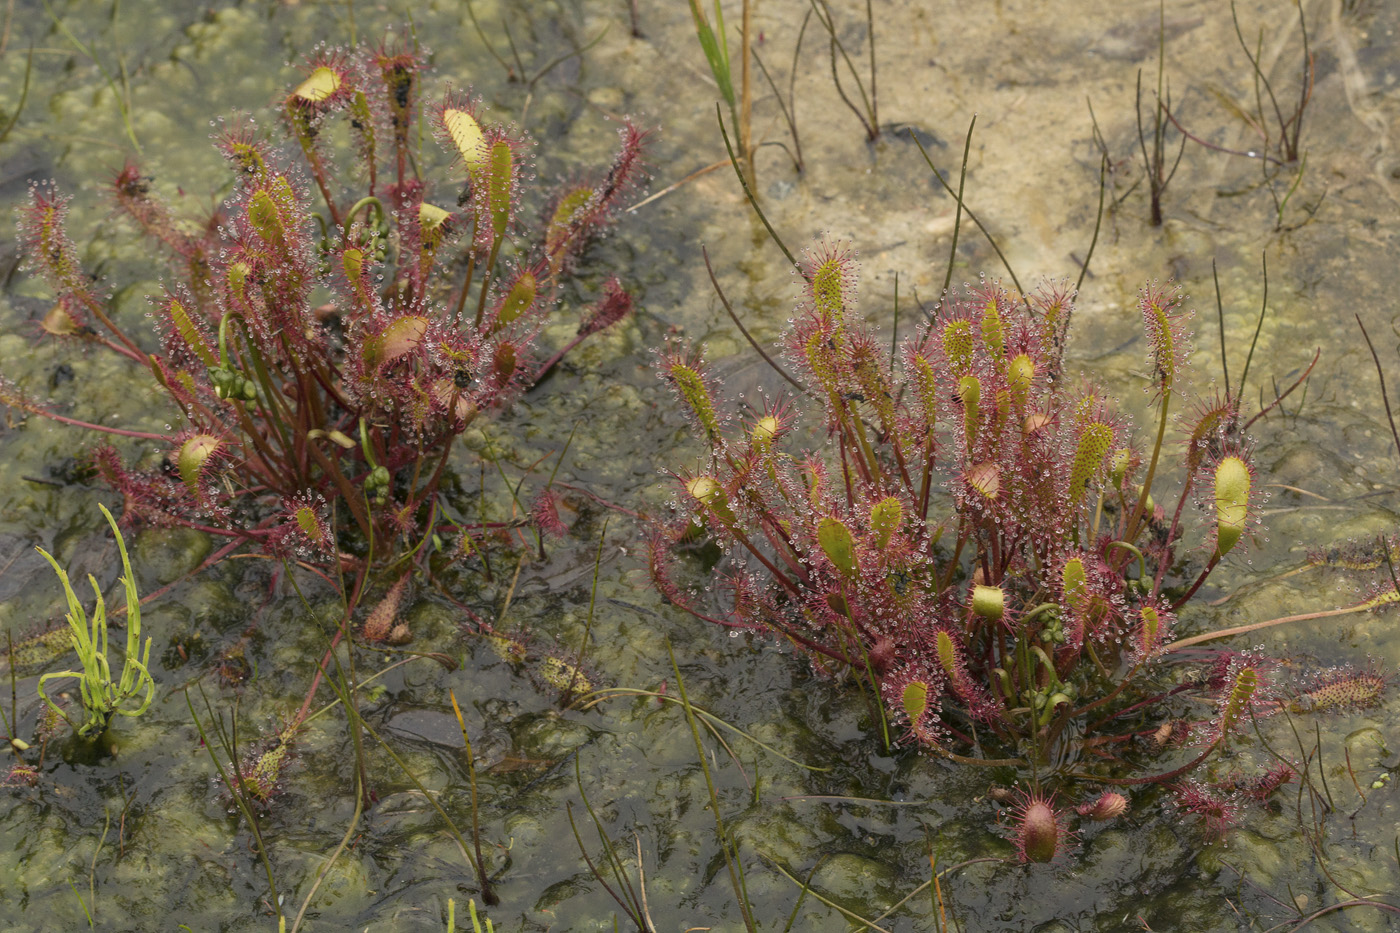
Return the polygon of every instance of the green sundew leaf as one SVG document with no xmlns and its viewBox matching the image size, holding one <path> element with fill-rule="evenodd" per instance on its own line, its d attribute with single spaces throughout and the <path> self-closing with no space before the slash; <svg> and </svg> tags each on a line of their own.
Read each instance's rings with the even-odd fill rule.
<svg viewBox="0 0 1400 933">
<path fill-rule="evenodd" d="M 514 192 L 514 157 L 509 143 L 502 140 L 493 144 L 489 151 L 488 205 L 494 235 L 498 240 L 503 237 L 508 226 L 512 210 L 512 199 Z"/>
<path fill-rule="evenodd" d="M 247 278 L 251 271 L 250 266 L 244 262 L 235 262 L 228 267 L 227 278 L 230 290 L 238 299 L 245 300 L 245 293 Z"/>
<path fill-rule="evenodd" d="M 942 346 L 951 374 L 960 377 L 965 376 L 970 370 L 974 352 L 974 341 L 971 322 L 961 319 L 947 322 L 942 335 Z"/>
<path fill-rule="evenodd" d="M 205 344 L 198 332 L 192 320 L 181 303 L 177 300 L 172 299 L 169 303 L 168 312 L 172 325 L 185 344 L 198 355 L 201 360 L 207 367 L 212 368 L 219 364 L 214 354 Z"/>
<path fill-rule="evenodd" d="M 468 110 L 457 108 L 446 108 L 442 115 L 442 124 L 471 175 L 475 176 L 485 165 L 486 157 L 485 136 L 480 124 Z"/>
<path fill-rule="evenodd" d="M 1073 610 L 1077 610 L 1087 598 L 1087 575 L 1083 559 L 1077 556 L 1066 561 L 1061 576 L 1064 597 L 1067 607 Z"/>
<path fill-rule="evenodd" d="M 423 342 L 429 323 L 427 317 L 412 315 L 395 320 L 378 336 L 365 342 L 363 351 L 366 362 L 372 367 L 390 363 L 416 350 Z"/>
<path fill-rule="evenodd" d="M 594 201 L 595 192 L 590 186 L 579 186 L 567 192 L 560 200 L 547 226 L 545 242 L 546 253 L 549 257 L 552 265 L 557 265 L 565 253 L 568 242 L 576 234 L 576 223 L 587 213 Z"/>
<path fill-rule="evenodd" d="M 311 74 L 296 87 L 293 92 L 294 96 L 311 103 L 319 103 L 329 98 L 340 88 L 342 83 L 340 75 L 332 68 L 325 66 L 320 66 L 313 70 Z"/>
<path fill-rule="evenodd" d="M 870 517 L 871 528 L 874 533 L 876 546 L 881 550 L 888 548 L 893 535 L 902 523 L 903 509 L 898 497 L 889 497 L 872 506 Z"/>
<path fill-rule="evenodd" d="M 1247 523 L 1249 499 L 1252 479 L 1248 466 L 1239 456 L 1229 456 L 1222 459 L 1216 470 L 1214 484 L 1217 519 L 1217 538 L 1216 557 L 1222 557 L 1231 550 L 1240 538 Z"/>
<path fill-rule="evenodd" d="M 369 104 L 368 98 L 364 91 L 357 89 L 352 97 L 350 108 L 353 115 L 353 127 L 362 137 L 362 154 L 373 160 L 375 136 L 375 123 Z"/>
<path fill-rule="evenodd" d="M 266 189 L 259 189 L 252 195 L 247 208 L 248 220 L 262 239 L 275 246 L 282 246 L 285 242 L 285 229 L 280 211 L 272 195 Z"/>
<path fill-rule="evenodd" d="M 1175 345 L 1176 336 L 1167 308 L 1154 300 L 1146 310 L 1153 318 L 1155 326 L 1151 328 L 1152 350 L 1153 357 L 1161 387 L 1166 391 L 1172 387 L 1178 368 L 1178 349 Z"/>
<path fill-rule="evenodd" d="M 911 723 L 918 724 L 928 709 L 928 684 L 921 681 L 912 681 L 905 687 L 901 700 L 903 708 Z"/>
<path fill-rule="evenodd" d="M 1228 733 L 1239 720 L 1247 708 L 1255 693 L 1258 685 L 1258 672 L 1253 666 L 1242 668 L 1235 677 L 1220 717 L 1220 729 L 1222 734 Z"/>
<path fill-rule="evenodd" d="M 978 616 L 992 620 L 998 620 L 1003 617 L 1005 609 L 1005 594 L 1001 587 L 978 584 L 974 586 L 971 601 L 971 607 Z"/>
<path fill-rule="evenodd" d="M 425 258 L 431 256 L 443 239 L 446 221 L 452 216 L 450 212 L 425 201 L 419 204 L 419 225 L 422 248 Z"/>
<path fill-rule="evenodd" d="M 1233 412 L 1228 404 L 1213 405 L 1204 412 L 1193 428 L 1189 437 L 1187 447 L 1187 473 L 1194 473 L 1209 448 L 1209 441 L 1225 423 L 1225 419 Z"/>
<path fill-rule="evenodd" d="M 935 424 L 937 408 L 937 379 L 932 364 L 924 357 L 916 355 L 913 359 L 913 381 L 916 394 L 925 419 L 927 428 L 931 431 Z"/>
<path fill-rule="evenodd" d="M 810 285 L 813 301 L 817 311 L 821 316 L 838 322 L 842 320 L 847 304 L 845 268 L 841 257 L 829 257 L 818 266 L 813 272 Z"/>
<path fill-rule="evenodd" d="M 1153 607 L 1143 606 L 1139 612 L 1142 623 L 1142 643 L 1145 648 L 1150 649 L 1156 645 L 1160 629 L 1161 620 L 1158 612 Z"/>
<path fill-rule="evenodd" d="M 321 524 L 311 506 L 302 505 L 295 510 L 294 517 L 300 529 L 304 535 L 318 546 L 324 544 Z"/>
<path fill-rule="evenodd" d="M 1069 483 L 1070 506 L 1076 506 L 1082 501 L 1089 481 L 1098 470 L 1111 450 L 1114 434 L 1112 427 L 1104 422 L 1093 422 L 1084 427 L 1081 433 L 1072 464 Z"/>
<path fill-rule="evenodd" d="M 258 145 L 241 141 L 232 141 L 230 148 L 230 159 L 247 178 L 245 180 L 258 180 L 266 174 L 266 163 L 262 150 Z"/>
<path fill-rule="evenodd" d="M 675 388 L 706 432 L 708 441 L 713 444 L 720 438 L 719 420 L 708 388 L 701 374 L 693 367 L 679 360 L 670 364 L 667 372 Z"/>
<path fill-rule="evenodd" d="M 364 261 L 365 257 L 363 251 L 357 248 L 348 248 L 342 256 L 342 265 L 347 278 L 352 284 L 359 281 L 364 269 Z"/>
<path fill-rule="evenodd" d="M 1018 408 L 1024 407 L 1027 401 L 1036 370 L 1035 363 L 1029 355 L 1022 353 L 1013 358 L 1008 365 L 1007 378 L 1011 391 L 1013 399 Z"/>
<path fill-rule="evenodd" d="M 759 418 L 754 424 L 750 435 L 755 449 L 765 454 L 769 452 L 773 441 L 780 428 L 780 424 L 777 418 L 770 415 L 766 415 Z"/>
<path fill-rule="evenodd" d="M 267 190 L 280 210 L 284 215 L 293 210 L 297 203 L 296 194 L 288 178 L 284 175 L 277 174 L 270 179 Z"/>
<path fill-rule="evenodd" d="M 829 338 L 818 329 L 808 340 L 804 348 L 806 361 L 819 385 L 833 396 L 838 394 L 839 386 L 834 352 Z"/>
<path fill-rule="evenodd" d="M 1002 358 L 1004 347 L 1004 335 L 1002 322 L 995 297 L 989 299 L 984 307 L 981 328 L 984 345 L 992 356 L 997 359 Z"/>
<path fill-rule="evenodd" d="M 969 374 L 961 377 L 959 381 L 958 395 L 963 405 L 965 436 L 970 449 L 976 440 L 980 417 L 980 397 L 981 383 L 977 377 Z"/>
<path fill-rule="evenodd" d="M 738 520 L 729 505 L 723 488 L 714 478 L 707 476 L 698 476 L 686 482 L 686 490 L 693 497 L 725 526 L 732 526 Z"/>
<path fill-rule="evenodd" d="M 537 281 L 533 274 L 525 272 L 515 282 L 507 294 L 497 314 L 494 327 L 498 329 L 505 327 L 516 320 L 532 306 L 537 292 Z"/>
<path fill-rule="evenodd" d="M 825 517 L 819 524 L 817 534 L 818 542 L 823 552 L 840 573 L 848 577 L 855 577 L 859 572 L 859 565 L 856 557 L 854 540 L 850 531 L 844 524 L 834 517 Z"/>
<path fill-rule="evenodd" d="M 444 221 L 451 216 L 451 212 L 425 201 L 419 204 L 419 223 L 425 239 L 430 235 L 438 232 Z"/>
<path fill-rule="evenodd" d="M 952 681 L 960 681 L 960 675 L 957 654 L 950 635 L 946 632 L 941 630 L 936 633 L 936 651 L 940 664 L 948 678 Z"/>
</svg>

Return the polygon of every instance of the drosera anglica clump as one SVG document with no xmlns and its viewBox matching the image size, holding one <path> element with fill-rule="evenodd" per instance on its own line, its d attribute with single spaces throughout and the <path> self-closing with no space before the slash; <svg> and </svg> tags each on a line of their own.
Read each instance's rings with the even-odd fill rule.
<svg viewBox="0 0 1400 933">
<path fill-rule="evenodd" d="M 814 439 L 790 428 L 771 432 L 733 419 L 699 347 L 672 346 L 657 367 L 706 444 L 700 466 L 678 473 L 673 513 L 653 532 L 651 568 L 659 590 L 683 609 L 726 626 L 770 634 L 802 651 L 822 671 L 849 674 L 881 701 L 870 713 L 884 737 L 961 763 L 1016 768 L 1036 781 L 1016 817 L 1024 858 L 1045 861 L 1063 848 L 1062 820 L 1049 794 L 1076 801 L 1079 781 L 1122 788 L 1077 807 L 1087 819 L 1108 819 L 1125 811 L 1132 786 L 1180 781 L 1281 707 L 1275 665 L 1258 652 L 1179 654 L 1179 613 L 1222 560 L 1247 550 L 1263 505 L 1237 390 L 1215 390 L 1206 402 L 1190 404 L 1191 317 L 1177 288 L 1150 283 L 1135 302 L 1146 332 L 1155 439 L 1144 447 L 1114 400 L 1092 384 L 1076 384 L 1061 375 L 1075 295 L 1066 285 L 1048 284 L 1022 295 L 993 282 L 950 292 L 926 322 L 889 347 L 861 319 L 855 253 L 844 243 L 821 243 L 796 261 L 801 293 L 784 345 L 785 365 L 802 394 L 763 401 L 764 412 L 816 408 L 827 441 L 814 452 L 789 453 Z M 715 573 L 732 600 L 684 592 L 673 577 L 673 553 L 695 539 L 698 528 L 728 556 Z M 1182 666 L 1203 660 L 1203 671 L 1192 679 Z"/>
<path fill-rule="evenodd" d="M 235 178 L 234 194 L 206 221 L 194 225 L 174 216 L 133 164 L 122 169 L 111 188 L 117 207 L 166 252 L 170 273 L 160 294 L 150 296 L 154 342 L 113 318 L 107 287 L 87 274 L 65 229 L 69 200 L 51 184 L 35 185 L 18 224 L 27 267 L 46 280 L 56 300 L 43 329 L 58 338 L 107 348 L 147 371 L 183 416 L 164 433 L 74 421 L 9 381 L 0 381 L 0 402 L 16 410 L 164 446 L 166 469 L 146 469 L 104 446 L 92 458 L 102 479 L 123 496 L 125 520 L 191 526 L 264 553 L 324 565 L 386 560 L 430 537 L 444 519 L 439 499 L 453 442 L 467 427 L 506 408 L 576 344 L 628 317 L 632 299 L 617 279 L 608 279 L 595 306 L 582 309 L 577 337 L 541 361 L 536 346 L 581 250 L 617 217 L 620 204 L 642 183 L 646 132 L 623 120 L 613 163 L 553 196 L 537 190 L 532 140 L 510 124 L 491 121 L 471 94 L 450 90 L 436 107 L 421 107 L 426 58 L 418 49 L 389 38 L 375 48 L 317 51 L 281 102 L 278 119 L 293 145 L 278 148 L 251 118 L 224 125 L 215 139 Z M 456 166 L 436 187 L 417 172 L 420 111 Z M 466 523 L 455 530 L 481 544 L 499 530 Z M 346 123 L 354 145 L 337 149 L 331 128 Z M 532 200 L 556 204 L 544 219 L 531 218 Z"/>
</svg>

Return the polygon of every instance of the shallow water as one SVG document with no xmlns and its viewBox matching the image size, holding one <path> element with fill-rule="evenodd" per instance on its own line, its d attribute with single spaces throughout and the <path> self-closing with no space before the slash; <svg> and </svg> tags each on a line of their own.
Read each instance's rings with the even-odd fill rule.
<svg viewBox="0 0 1400 933">
<path fill-rule="evenodd" d="M 1184 619 L 1204 630 L 1352 603 L 1362 583 L 1336 570 L 1278 576 L 1301 565 L 1306 551 L 1395 529 L 1399 470 L 1372 363 L 1351 315 L 1363 318 L 1394 384 L 1400 381 L 1400 322 L 1389 287 L 1400 243 L 1399 8 L 1375 2 L 1304 3 L 1317 74 L 1303 129 L 1307 169 L 1280 217 L 1253 161 L 1189 146 L 1164 198 L 1165 226 L 1148 227 L 1133 110 L 1134 77 L 1155 83 L 1158 11 L 1152 3 L 1008 2 L 957 8 L 876 2 L 880 123 L 917 127 L 942 171 L 955 171 L 969 120 L 977 113 L 965 198 L 993 234 L 1022 284 L 1077 275 L 1093 230 L 1100 168 L 1086 96 L 1114 163 L 1108 212 L 1081 295 L 1069 365 L 1102 382 L 1143 425 L 1149 404 L 1134 293 L 1147 280 L 1176 278 L 1198 310 L 1194 388 L 1204 393 L 1221 370 L 1210 263 L 1219 267 L 1232 376 L 1237 380 L 1262 299 L 1261 253 L 1268 259 L 1269 314 L 1251 365 L 1251 386 L 1287 385 L 1322 348 L 1310 383 L 1253 431 L 1261 476 L 1274 485 L 1266 534 L 1214 576 L 1206 600 L 1254 583 L 1244 596 Z M 663 605 L 649 589 L 639 528 L 580 497 L 571 537 L 522 570 L 503 616 L 512 566 L 488 583 L 463 570 L 445 577 L 454 595 L 500 626 L 526 631 L 537 650 L 580 644 L 587 626 L 594 557 L 604 537 L 586 671 L 596 684 L 676 691 L 666 645 L 671 642 L 692 699 L 793 759 L 832 770 L 810 772 L 738 738 L 709 758 L 725 822 L 741 845 L 749 897 L 765 929 L 782 929 L 797 902 L 802 878 L 826 899 L 871 920 L 928 880 L 930 846 L 940 867 L 1011 851 L 996 834 L 987 774 L 906 752 L 886 755 L 858 696 L 762 638 L 728 637 Z M 230 815 L 179 688 L 198 679 L 214 707 L 252 738 L 294 713 L 325 643 L 298 599 L 254 561 L 232 561 L 178 586 L 146 611 L 161 698 L 145 717 L 119 727 L 117 757 L 93 766 L 49 754 L 39 786 L 0 796 L 0 930 L 106 929 L 274 930 L 267 880 L 243 823 Z M 424 660 L 393 669 L 365 696 L 361 713 L 464 830 L 471 820 L 467 764 L 447 691 L 461 702 L 478 760 L 483 840 L 502 902 L 489 913 L 500 930 L 610 930 L 616 906 L 589 871 L 570 832 L 569 807 L 595 863 L 601 845 L 582 805 L 584 793 L 632 871 L 639 839 L 649 910 L 658 930 L 742 929 L 691 735 L 677 707 L 624 696 L 585 712 L 556 710 L 557 691 L 466 634 L 452 605 L 421 584 L 411 593 L 416 649 L 446 652 L 463 663 L 452 673 Z M 1272 898 L 1314 911 L 1356 895 L 1396 888 L 1395 737 L 1400 702 L 1392 694 L 1380 709 L 1297 722 L 1321 730 L 1323 771 L 1336 809 L 1321 822 L 1321 865 L 1288 801 L 1276 812 L 1254 811 L 1226 843 L 1205 844 L 1149 791 L 1117 826 L 1084 830 L 1077 853 L 1046 867 L 980 862 L 943 879 L 942 890 L 964 930 L 1071 930 L 1267 928 L 1294 916 Z M 675 332 L 705 341 L 732 391 L 754 392 L 771 381 L 714 299 L 699 252 L 704 243 L 725 289 L 761 341 L 779 335 L 794 298 L 793 280 L 723 167 L 634 212 L 584 262 L 585 284 L 617 269 L 644 306 L 636 319 L 588 346 L 473 444 L 496 441 L 513 477 L 580 427 L 560 478 L 630 509 L 659 509 L 673 493 L 666 475 L 702 453 L 650 366 L 650 350 Z M 560 177 L 605 158 L 614 140 L 604 115 L 628 112 L 662 128 L 651 157 L 656 191 L 721 158 L 709 81 L 684 4 L 640 4 L 641 39 L 631 37 L 622 3 L 476 3 L 485 33 L 504 51 L 504 19 L 530 71 L 603 33 L 597 44 L 528 87 L 506 81 L 459 4 L 352 8 L 355 33 L 371 41 L 408 21 L 432 54 L 435 86 L 469 84 L 540 140 L 538 171 Z M 212 204 L 226 175 L 208 141 L 211 119 L 271 102 L 314 42 L 350 42 L 350 5 L 73 4 L 51 8 L 115 77 L 127 72 L 142 169 L 195 212 Z M 892 130 L 872 146 L 836 95 L 814 22 L 798 65 L 797 115 L 808 172 L 797 176 L 779 147 L 760 149 L 758 182 L 772 221 L 794 248 L 825 230 L 860 249 L 863 306 L 872 322 L 890 326 L 896 270 L 903 318 L 938 296 L 954 214 L 912 143 Z M 0 70 L 1 127 L 16 108 L 29 44 L 35 45 L 31 97 L 0 153 L 0 208 L 21 204 L 27 180 L 54 177 L 75 198 L 72 231 L 89 265 L 115 283 L 120 313 L 135 318 L 162 274 L 103 200 L 100 188 L 132 148 L 104 74 L 54 29 L 43 4 L 16 2 Z M 369 752 L 375 800 L 313 900 L 304 929 L 442 930 L 449 896 L 462 908 L 477 886 L 439 816 L 387 755 Z M 64 466 L 87 438 L 32 418 L 0 435 L 0 621 L 21 637 L 60 612 L 59 592 L 31 546 L 51 549 L 72 572 L 117 577 L 95 503 L 116 504 L 108 491 L 65 483 Z M 0 357 L 5 375 L 49 394 L 71 414 L 157 429 L 172 418 L 145 380 L 110 359 L 36 339 L 45 293 L 19 272 L 10 240 L 0 243 Z M 284 908 L 295 913 L 354 813 L 353 756 L 343 716 L 331 712 L 308 725 L 282 794 L 262 822 Z M 1218 3 L 1193 2 L 1167 9 L 1166 69 L 1175 109 L 1192 132 L 1230 149 L 1258 145 L 1225 101 L 1251 102 L 1249 66 Z M 1254 640 L 1304 671 L 1348 659 L 1395 672 L 1394 611 L 1273 629 Z M 1241 5 L 1246 36 L 1263 26 L 1264 64 L 1290 108 L 1302 53 L 1296 17 L 1286 2 Z M 199 535 L 143 532 L 134 555 L 143 592 L 178 579 L 209 551 Z M 803 4 L 771 2 L 757 11 L 761 56 L 777 78 L 788 73 Z M 964 219 L 954 280 L 1005 276 L 998 256 Z M 206 666 L 258 620 L 245 652 L 255 676 L 239 692 L 219 686 Z M 936 930 L 926 890 L 878 925 L 888 930 Z M 1359 908 L 1319 919 L 1309 929 L 1387 929 L 1391 914 Z M 36 717 L 35 681 L 61 662 L 17 672 L 20 734 Z M 841 929 L 847 920 L 809 895 L 791 929 Z M 787 140 L 774 101 L 760 93 L 753 127 L 767 141 Z M 854 5 L 837 13 L 843 39 L 864 56 L 866 33 Z M 1292 749 L 1293 734 L 1270 723 L 1263 735 Z M 477 461 L 464 451 L 457 467 L 470 488 Z M 333 594 L 310 589 L 312 606 L 332 613 Z"/>
</svg>

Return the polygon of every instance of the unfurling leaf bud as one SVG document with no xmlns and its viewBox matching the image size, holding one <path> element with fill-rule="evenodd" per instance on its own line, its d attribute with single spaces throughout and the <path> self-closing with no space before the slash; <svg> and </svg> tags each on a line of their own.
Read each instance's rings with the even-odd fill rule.
<svg viewBox="0 0 1400 933">
<path fill-rule="evenodd" d="M 1091 803 L 1078 805 L 1075 810 L 1083 818 L 1095 821 L 1106 821 L 1123 815 L 1128 810 L 1128 801 L 1120 792 L 1106 791 Z"/>
</svg>

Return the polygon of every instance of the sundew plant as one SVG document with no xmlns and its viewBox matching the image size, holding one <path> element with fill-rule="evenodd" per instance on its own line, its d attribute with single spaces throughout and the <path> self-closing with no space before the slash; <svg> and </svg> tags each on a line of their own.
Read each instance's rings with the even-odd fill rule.
<svg viewBox="0 0 1400 933">
<path fill-rule="evenodd" d="M 149 299 L 157 336 L 151 349 L 129 322 L 113 319 L 107 293 L 82 267 L 64 227 L 69 201 L 51 185 L 35 186 L 18 228 L 28 266 L 49 284 L 55 302 L 41 324 L 49 335 L 112 351 L 148 371 L 184 416 L 184 426 L 168 434 L 129 430 L 67 418 L 7 382 L 0 384 L 0 400 L 14 409 L 112 434 L 153 441 L 167 452 L 156 468 L 131 465 L 108 445 L 92 456 L 100 477 L 123 496 L 126 520 L 192 526 L 271 555 L 323 564 L 395 556 L 428 541 L 443 522 L 439 496 L 454 440 L 471 424 L 506 407 L 576 344 L 628 315 L 632 301 L 616 280 L 606 281 L 596 304 L 581 314 L 575 338 L 547 359 L 536 359 L 536 342 L 577 256 L 640 179 L 644 133 L 625 121 L 613 164 L 552 194 L 536 193 L 531 141 L 510 125 L 488 121 L 478 99 L 452 90 L 426 108 L 420 101 L 424 67 L 420 52 L 388 42 L 372 50 L 321 52 L 282 101 L 277 119 L 288 142 L 279 147 L 249 118 L 225 126 L 216 140 L 236 178 L 235 193 L 202 224 L 187 223 L 156 198 L 137 166 L 124 167 L 110 189 L 118 208 L 165 251 L 172 273 L 162 293 Z M 419 174 L 421 120 L 455 161 L 455 170 L 435 186 Z M 459 522 L 467 553 L 496 527 Z"/>
<path fill-rule="evenodd" d="M 1278 665 L 1256 650 L 1181 650 L 1226 632 L 1183 639 L 1178 614 L 1227 555 L 1244 550 L 1259 518 L 1261 494 L 1238 396 L 1228 388 L 1188 402 L 1189 315 L 1175 288 L 1149 284 L 1138 296 L 1157 414 L 1147 444 L 1136 438 L 1113 398 L 1064 373 L 1064 353 L 1073 314 L 1073 292 L 1053 283 L 1025 296 L 990 282 L 948 295 L 924 324 L 893 348 L 860 319 L 857 301 L 857 263 L 848 245 L 823 241 L 799 262 L 803 293 L 782 345 L 801 394 L 736 417 L 695 348 L 671 347 L 658 366 L 707 447 L 703 463 L 679 475 L 673 519 L 658 526 L 652 544 L 652 576 L 669 600 L 720 625 L 772 634 L 801 651 L 823 672 L 850 675 L 873 700 L 872 716 L 888 741 L 1027 780 L 1012 812 L 1021 857 L 1046 862 L 1064 847 L 1065 819 L 1051 792 L 1073 801 L 1085 786 L 1171 785 L 1179 806 L 1220 828 L 1243 799 L 1264 797 L 1293 773 L 1279 762 L 1194 785 L 1186 777 L 1261 719 L 1285 708 L 1311 708 L 1309 699 L 1283 682 Z M 686 593 L 676 582 L 674 554 L 703 536 L 726 553 L 719 594 Z M 1350 670 L 1332 679 L 1344 704 L 1375 702 L 1385 680 L 1373 672 Z M 1078 806 L 1087 819 L 1118 816 L 1130 802 L 1112 788 Z M 812 437 L 797 431 L 803 409 L 820 411 L 823 433 Z"/>
</svg>

